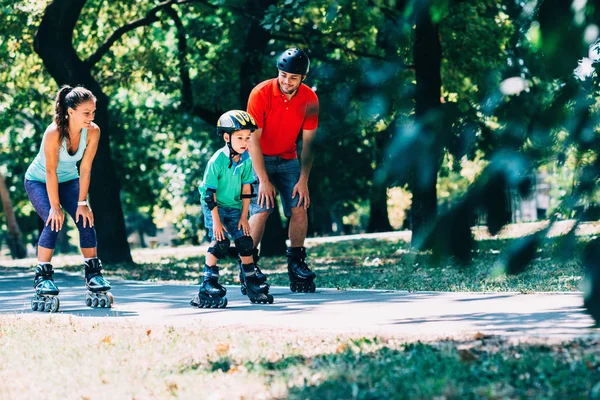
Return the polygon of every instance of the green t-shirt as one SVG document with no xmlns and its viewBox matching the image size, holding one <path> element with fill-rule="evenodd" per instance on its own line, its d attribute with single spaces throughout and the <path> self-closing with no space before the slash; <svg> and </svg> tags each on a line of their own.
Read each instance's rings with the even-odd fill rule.
<svg viewBox="0 0 600 400">
<path fill-rule="evenodd" d="M 205 170 L 203 181 L 199 188 L 201 195 L 201 200 L 204 205 L 204 199 L 206 195 L 206 189 L 211 188 L 216 191 L 217 205 L 227 207 L 242 209 L 242 201 L 241 196 L 243 184 L 252 184 L 254 180 L 251 160 L 247 151 L 242 154 L 238 163 L 233 162 L 231 168 L 229 167 L 230 159 L 229 160 L 230 151 L 228 147 L 224 146 L 215 153 L 209 161 Z"/>
</svg>

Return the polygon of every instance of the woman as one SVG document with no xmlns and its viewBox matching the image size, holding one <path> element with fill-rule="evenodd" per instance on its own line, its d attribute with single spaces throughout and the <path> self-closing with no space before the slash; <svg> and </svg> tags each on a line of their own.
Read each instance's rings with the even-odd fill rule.
<svg viewBox="0 0 600 400">
<path fill-rule="evenodd" d="M 51 262 L 58 234 L 64 223 L 64 210 L 73 218 L 80 233 L 80 247 L 84 258 L 86 286 L 89 291 L 86 295 L 86 305 L 110 307 L 112 303 L 112 295 L 106 293 L 111 287 L 101 274 L 102 265 L 97 256 L 97 241 L 94 226 L 94 217 L 87 201 L 92 165 L 98 146 L 100 135 L 100 128 L 93 122 L 96 106 L 96 98 L 90 91 L 82 87 L 63 86 L 57 94 L 53 122 L 45 131 L 40 150 L 25 174 L 25 189 L 34 208 L 45 223 L 38 242 L 38 263 L 34 280 L 35 295 L 32 300 L 32 310 L 57 312 L 59 305 L 58 296 L 59 290 L 52 278 L 53 272 Z M 76 167 L 80 161 L 79 173 Z"/>
</svg>

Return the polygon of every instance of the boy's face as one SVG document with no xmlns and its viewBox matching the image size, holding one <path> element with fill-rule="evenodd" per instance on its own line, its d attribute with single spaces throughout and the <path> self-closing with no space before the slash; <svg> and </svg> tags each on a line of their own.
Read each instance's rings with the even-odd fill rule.
<svg viewBox="0 0 600 400">
<path fill-rule="evenodd" d="M 250 143 L 251 131 L 249 130 L 240 130 L 236 131 L 230 135 L 225 135 L 225 141 L 231 141 L 231 145 L 234 150 L 240 154 L 244 153 L 247 150 Z"/>
</svg>

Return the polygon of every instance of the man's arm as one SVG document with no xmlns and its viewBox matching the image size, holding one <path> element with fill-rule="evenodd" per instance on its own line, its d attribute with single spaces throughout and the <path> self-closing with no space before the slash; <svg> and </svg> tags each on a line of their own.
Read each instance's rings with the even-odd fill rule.
<svg viewBox="0 0 600 400">
<path fill-rule="evenodd" d="M 249 149 L 253 167 L 259 179 L 259 189 L 257 195 L 258 204 L 262 207 L 272 208 L 275 204 L 275 189 L 270 182 L 266 169 L 264 161 L 264 157 L 260 145 L 260 138 L 262 133 L 262 129 L 258 129 L 252 133 Z"/>
<path fill-rule="evenodd" d="M 249 150 L 252 162 L 252 165 L 261 183 L 265 182 L 269 182 L 269 179 L 266 170 L 264 161 L 264 157 L 260 145 L 260 138 L 262 133 L 262 129 L 256 129 L 251 135 Z"/>
<path fill-rule="evenodd" d="M 312 143 L 316 135 L 316 129 L 312 130 L 303 130 L 302 137 L 301 165 L 300 181 L 306 183 L 308 182 L 309 177 L 312 167 L 314 159 L 314 154 L 312 150 Z"/>
</svg>

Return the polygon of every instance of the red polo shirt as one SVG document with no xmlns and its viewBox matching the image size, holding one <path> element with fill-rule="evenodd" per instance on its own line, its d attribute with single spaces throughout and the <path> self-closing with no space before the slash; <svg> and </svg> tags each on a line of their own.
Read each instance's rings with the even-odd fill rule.
<svg viewBox="0 0 600 400">
<path fill-rule="evenodd" d="M 314 91 L 305 84 L 301 84 L 296 93 L 290 100 L 280 91 L 277 78 L 274 78 L 261 83 L 254 88 L 249 97 L 247 110 L 254 118 L 258 126 L 262 131 L 260 142 L 262 153 L 268 156 L 279 156 L 285 159 L 293 159 L 297 157 L 296 150 L 296 142 L 302 130 L 317 130 L 319 106 L 318 99 Z"/>
</svg>

